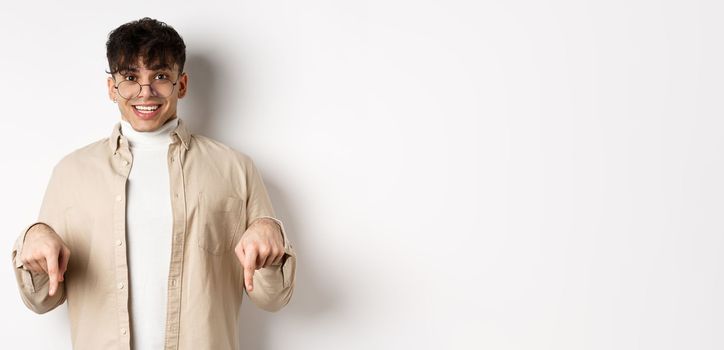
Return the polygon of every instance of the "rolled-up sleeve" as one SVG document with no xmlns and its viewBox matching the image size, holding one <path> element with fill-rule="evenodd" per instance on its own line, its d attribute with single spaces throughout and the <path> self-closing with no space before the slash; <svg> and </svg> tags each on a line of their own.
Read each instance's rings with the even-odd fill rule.
<svg viewBox="0 0 724 350">
<path fill-rule="evenodd" d="M 279 225 L 284 242 L 285 255 L 280 263 L 268 266 L 255 271 L 253 279 L 254 287 L 252 291 L 247 293 L 255 305 L 267 311 L 275 312 L 287 305 L 290 300 L 294 290 L 296 270 L 296 253 L 282 221 L 276 217 L 268 194 L 260 173 L 251 159 L 247 158 L 246 174 L 247 184 L 247 227 L 257 219 L 266 218 L 271 219 Z"/>
<path fill-rule="evenodd" d="M 26 235 L 32 226 L 42 223 L 54 229 L 58 227 L 64 227 L 64 212 L 65 208 L 64 201 L 65 196 L 62 175 L 59 164 L 54 167 L 46 189 L 37 221 L 27 226 L 22 230 L 13 247 L 11 257 L 16 280 L 22 300 L 29 309 L 40 314 L 50 311 L 63 303 L 66 299 L 64 282 L 59 282 L 59 287 L 54 296 L 49 296 L 49 277 L 45 272 L 38 273 L 30 271 L 25 267 L 20 259 Z M 62 233 L 56 231 L 61 237 Z"/>
</svg>

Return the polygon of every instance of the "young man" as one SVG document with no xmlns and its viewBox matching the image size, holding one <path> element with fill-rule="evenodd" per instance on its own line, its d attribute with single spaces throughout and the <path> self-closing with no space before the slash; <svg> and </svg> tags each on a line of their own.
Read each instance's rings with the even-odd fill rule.
<svg viewBox="0 0 724 350">
<path fill-rule="evenodd" d="M 74 349 L 215 349 L 238 349 L 238 314 L 244 289 L 256 306 L 269 311 L 276 311 L 288 304 L 295 285 L 296 255 L 281 222 L 276 218 L 261 176 L 250 157 L 208 137 L 190 133 L 176 112 L 178 100 L 187 93 L 188 77 L 184 72 L 185 44 L 173 27 L 149 18 L 123 24 L 111 32 L 107 44 L 109 98 L 118 105 L 121 117 L 109 136 L 67 154 L 54 168 L 44 196 L 37 222 L 25 227 L 11 254 L 22 299 L 28 308 L 38 313 L 48 312 L 67 300 Z"/>
</svg>

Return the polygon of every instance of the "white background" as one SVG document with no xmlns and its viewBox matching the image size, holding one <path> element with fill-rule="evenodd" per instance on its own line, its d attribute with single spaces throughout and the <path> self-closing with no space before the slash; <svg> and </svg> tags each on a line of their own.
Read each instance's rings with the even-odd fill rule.
<svg viewBox="0 0 724 350">
<path fill-rule="evenodd" d="M 110 134 L 120 115 L 105 93 L 105 41 L 111 28 L 146 15 L 167 22 L 179 31 L 187 43 L 189 91 L 179 110 L 194 132 L 208 135 L 250 155 L 259 166 L 279 217 L 283 220 L 299 254 L 296 290 L 289 305 L 278 313 L 265 313 L 245 299 L 240 335 L 246 349 L 722 349 L 724 320 L 723 232 L 724 189 L 722 95 L 724 91 L 722 2 L 713 1 L 399 1 L 319 1 L 87 2 L 83 6 L 32 2 L 3 3 L 0 13 L 0 175 L 2 247 L 6 254 L 6 268 L 0 269 L 0 315 L 3 349 L 23 344 L 26 349 L 71 349 L 66 305 L 40 316 L 24 308 L 15 285 L 10 259 L 11 245 L 23 227 L 35 220 L 52 167 L 64 154 Z"/>
</svg>

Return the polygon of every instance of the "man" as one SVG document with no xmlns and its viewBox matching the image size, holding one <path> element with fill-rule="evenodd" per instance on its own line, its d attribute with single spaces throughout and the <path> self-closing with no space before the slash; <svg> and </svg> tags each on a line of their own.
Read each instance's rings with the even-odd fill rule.
<svg viewBox="0 0 724 350">
<path fill-rule="evenodd" d="M 48 312 L 67 300 L 74 349 L 238 349 L 238 315 L 244 289 L 256 306 L 269 311 L 277 311 L 289 302 L 295 285 L 296 255 L 281 222 L 276 218 L 260 173 L 250 157 L 210 138 L 190 133 L 177 114 L 177 103 L 188 91 L 188 75 L 184 73 L 185 43 L 173 28 L 149 17 L 121 25 L 110 33 L 107 45 L 109 68 L 108 97 L 119 106 L 121 117 L 109 136 L 67 154 L 54 168 L 44 196 L 37 222 L 26 227 L 16 242 L 12 255 L 17 281 L 23 302 L 36 313 Z"/>
</svg>

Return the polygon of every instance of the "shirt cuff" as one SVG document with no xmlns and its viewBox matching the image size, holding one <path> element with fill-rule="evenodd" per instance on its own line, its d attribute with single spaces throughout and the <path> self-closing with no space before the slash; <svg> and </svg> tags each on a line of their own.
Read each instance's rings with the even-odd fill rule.
<svg viewBox="0 0 724 350">
<path fill-rule="evenodd" d="M 16 269 L 20 269 L 21 278 L 24 286 L 29 289 L 30 293 L 35 293 L 35 285 L 33 276 L 33 272 L 27 269 L 22 262 L 20 258 L 24 244 L 25 238 L 31 227 L 37 224 L 41 223 L 47 225 L 47 223 L 41 222 L 35 222 L 25 227 L 21 234 L 17 239 L 14 245 L 12 253 L 13 264 Z"/>
<path fill-rule="evenodd" d="M 22 250 L 26 236 L 30 229 L 32 227 L 37 224 L 41 223 L 47 225 L 46 223 L 39 221 L 31 224 L 25 227 L 21 234 L 17 239 L 14 245 L 13 254 L 14 264 L 16 268 L 22 268 L 25 270 L 27 270 L 22 263 L 19 258 L 15 258 L 22 254 Z"/>
</svg>

